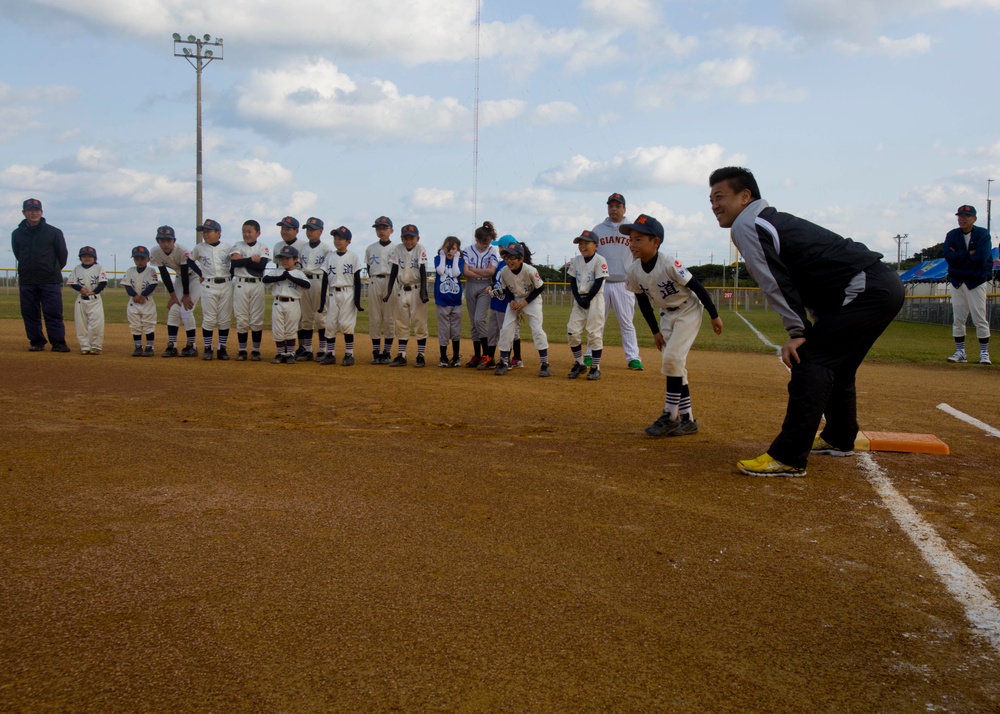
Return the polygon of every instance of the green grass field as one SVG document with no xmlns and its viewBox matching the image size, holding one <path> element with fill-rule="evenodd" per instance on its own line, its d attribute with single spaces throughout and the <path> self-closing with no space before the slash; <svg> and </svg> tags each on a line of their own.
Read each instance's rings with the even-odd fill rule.
<svg viewBox="0 0 1000 714">
<path fill-rule="evenodd" d="M 905 363 L 940 363 L 954 348 L 950 327 L 897 321 L 892 324 L 873 349 L 870 358 L 879 361 Z M 721 336 L 714 335 L 708 320 L 704 320 L 699 337 L 695 345 L 696 349 L 740 352 L 767 353 L 771 351 L 735 313 L 724 309 L 720 312 L 726 326 Z M 786 341 L 778 314 L 770 310 L 759 309 L 739 312 L 774 344 L 779 345 Z M 544 310 L 544 326 L 550 342 L 564 344 L 566 339 L 565 329 L 570 311 L 569 304 L 553 304 L 548 300 Z M 110 289 L 104 293 L 105 316 L 108 330 L 125 329 L 125 314 L 128 297 L 123 290 Z M 15 287 L 0 292 L 0 319 L 20 319 L 19 298 Z M 641 347 L 653 347 L 652 336 L 637 309 L 634 319 Z M 621 342 L 619 327 L 615 317 L 610 315 L 605 332 L 605 345 L 620 346 Z M 64 292 L 64 314 L 67 321 L 72 321 L 75 294 L 67 288 Z M 356 335 L 368 334 L 368 311 L 359 314 Z M 159 291 L 156 295 L 159 323 L 163 325 L 166 317 L 164 296 Z M 433 301 L 429 306 L 429 331 L 433 345 L 437 327 Z M 269 299 L 265 303 L 265 326 L 270 327 L 270 303 Z M 463 326 L 463 337 L 469 339 L 469 327 L 466 314 Z M 522 330 L 522 337 L 531 338 L 526 325 Z M 196 310 L 200 323 L 200 305 Z"/>
</svg>

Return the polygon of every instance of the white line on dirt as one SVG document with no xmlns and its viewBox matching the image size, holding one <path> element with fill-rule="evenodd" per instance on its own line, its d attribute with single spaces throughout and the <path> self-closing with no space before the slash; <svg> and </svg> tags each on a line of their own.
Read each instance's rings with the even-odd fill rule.
<svg viewBox="0 0 1000 714">
<path fill-rule="evenodd" d="M 888 477 L 887 473 L 867 451 L 858 454 L 859 467 L 881 498 L 883 503 L 951 594 L 965 610 L 966 617 L 975 631 L 1000 652 L 1000 607 L 980 578 L 949 550 L 945 542 L 896 489 Z"/>
<path fill-rule="evenodd" d="M 780 346 L 774 344 L 769 341 L 765 335 L 761 332 L 741 314 L 737 312 L 736 315 L 746 323 L 746 324 L 753 332 L 765 345 L 774 349 L 780 354 Z"/>
<path fill-rule="evenodd" d="M 956 409 L 945 403 L 937 405 L 937 408 L 949 414 L 966 423 L 983 430 L 989 435 L 995 437 L 1000 438 L 1000 430 L 993 427 L 975 418 Z"/>
</svg>

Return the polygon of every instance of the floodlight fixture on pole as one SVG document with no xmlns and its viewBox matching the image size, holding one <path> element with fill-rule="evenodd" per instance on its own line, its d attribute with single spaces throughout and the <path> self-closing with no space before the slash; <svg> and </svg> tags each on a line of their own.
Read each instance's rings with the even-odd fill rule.
<svg viewBox="0 0 1000 714">
<path fill-rule="evenodd" d="M 223 59 L 223 41 L 220 37 L 214 39 L 207 33 L 201 39 L 189 34 L 186 40 L 182 39 L 179 33 L 173 33 L 174 56 L 186 59 L 196 72 L 196 228 L 203 224 L 203 184 L 202 161 L 202 83 L 201 76 L 203 68 L 212 61 Z M 201 234 L 199 231 L 196 235 L 196 242 L 201 242 Z M 193 50 L 183 45 L 194 45 Z M 210 46 L 217 49 L 205 49 Z"/>
</svg>

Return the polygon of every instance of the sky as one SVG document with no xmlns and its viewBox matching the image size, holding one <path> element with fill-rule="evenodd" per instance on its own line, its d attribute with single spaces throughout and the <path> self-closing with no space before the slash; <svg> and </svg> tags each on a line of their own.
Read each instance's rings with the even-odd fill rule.
<svg viewBox="0 0 1000 714">
<path fill-rule="evenodd" d="M 157 225 L 170 224 L 189 249 L 195 243 L 195 70 L 174 52 L 172 34 L 222 37 L 224 57 L 203 69 L 204 216 L 221 222 L 224 241 L 238 241 L 243 220 L 259 220 L 266 242 L 279 240 L 277 223 L 285 214 L 351 228 L 358 253 L 376 239 L 371 224 L 380 215 L 419 226 L 423 243 L 434 252 L 449 234 L 467 243 L 484 219 L 528 244 L 539 264 L 560 265 L 577 251 L 571 239 L 605 218 L 608 194 L 624 193 L 630 219 L 647 212 L 666 226 L 665 251 L 689 265 L 730 261 L 730 239 L 709 210 L 707 176 L 718 166 L 741 164 L 753 170 L 768 203 L 859 241 L 895 260 L 898 234 L 908 254 L 942 241 L 960 204 L 976 205 L 985 227 L 988 179 L 1000 179 L 1000 119 L 995 88 L 1000 0 L 619 0 L 481 1 L 478 33 L 476 0 L 215 0 L 209 3 L 191 0 L 6 0 L 0 4 L 0 220 L 11 231 L 19 222 L 24 198 L 40 198 L 48 221 L 64 230 L 73 263 L 80 246 L 94 245 L 104 268 L 124 270 L 133 245 L 153 245 Z M 14 267 L 9 241 L 0 242 L 0 267 Z M 478 75 L 478 153 L 475 148 Z"/>
</svg>

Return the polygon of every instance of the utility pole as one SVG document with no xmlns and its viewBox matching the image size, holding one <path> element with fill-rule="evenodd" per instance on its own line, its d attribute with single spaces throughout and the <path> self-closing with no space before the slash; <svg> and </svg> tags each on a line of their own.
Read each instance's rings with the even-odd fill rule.
<svg viewBox="0 0 1000 714">
<path fill-rule="evenodd" d="M 987 231 L 990 232 L 991 220 L 991 208 L 990 189 L 990 185 L 995 179 L 988 179 L 987 184 Z"/>
<path fill-rule="evenodd" d="M 196 175 L 196 228 L 203 224 L 203 184 L 202 161 L 202 71 L 212 60 L 223 60 L 222 52 L 223 40 L 219 38 L 213 39 L 209 33 L 200 38 L 190 34 L 185 41 L 177 32 L 172 35 L 174 43 L 174 56 L 186 59 L 196 71 Z M 202 242 L 202 233 L 196 232 L 196 243 Z M 194 45 L 194 52 L 184 45 Z M 205 47 L 215 47 L 218 51 L 210 49 Z"/>
<path fill-rule="evenodd" d="M 893 238 L 897 243 L 897 271 L 901 270 L 901 260 L 902 244 L 905 239 L 908 238 L 908 234 L 898 234 Z"/>
</svg>

